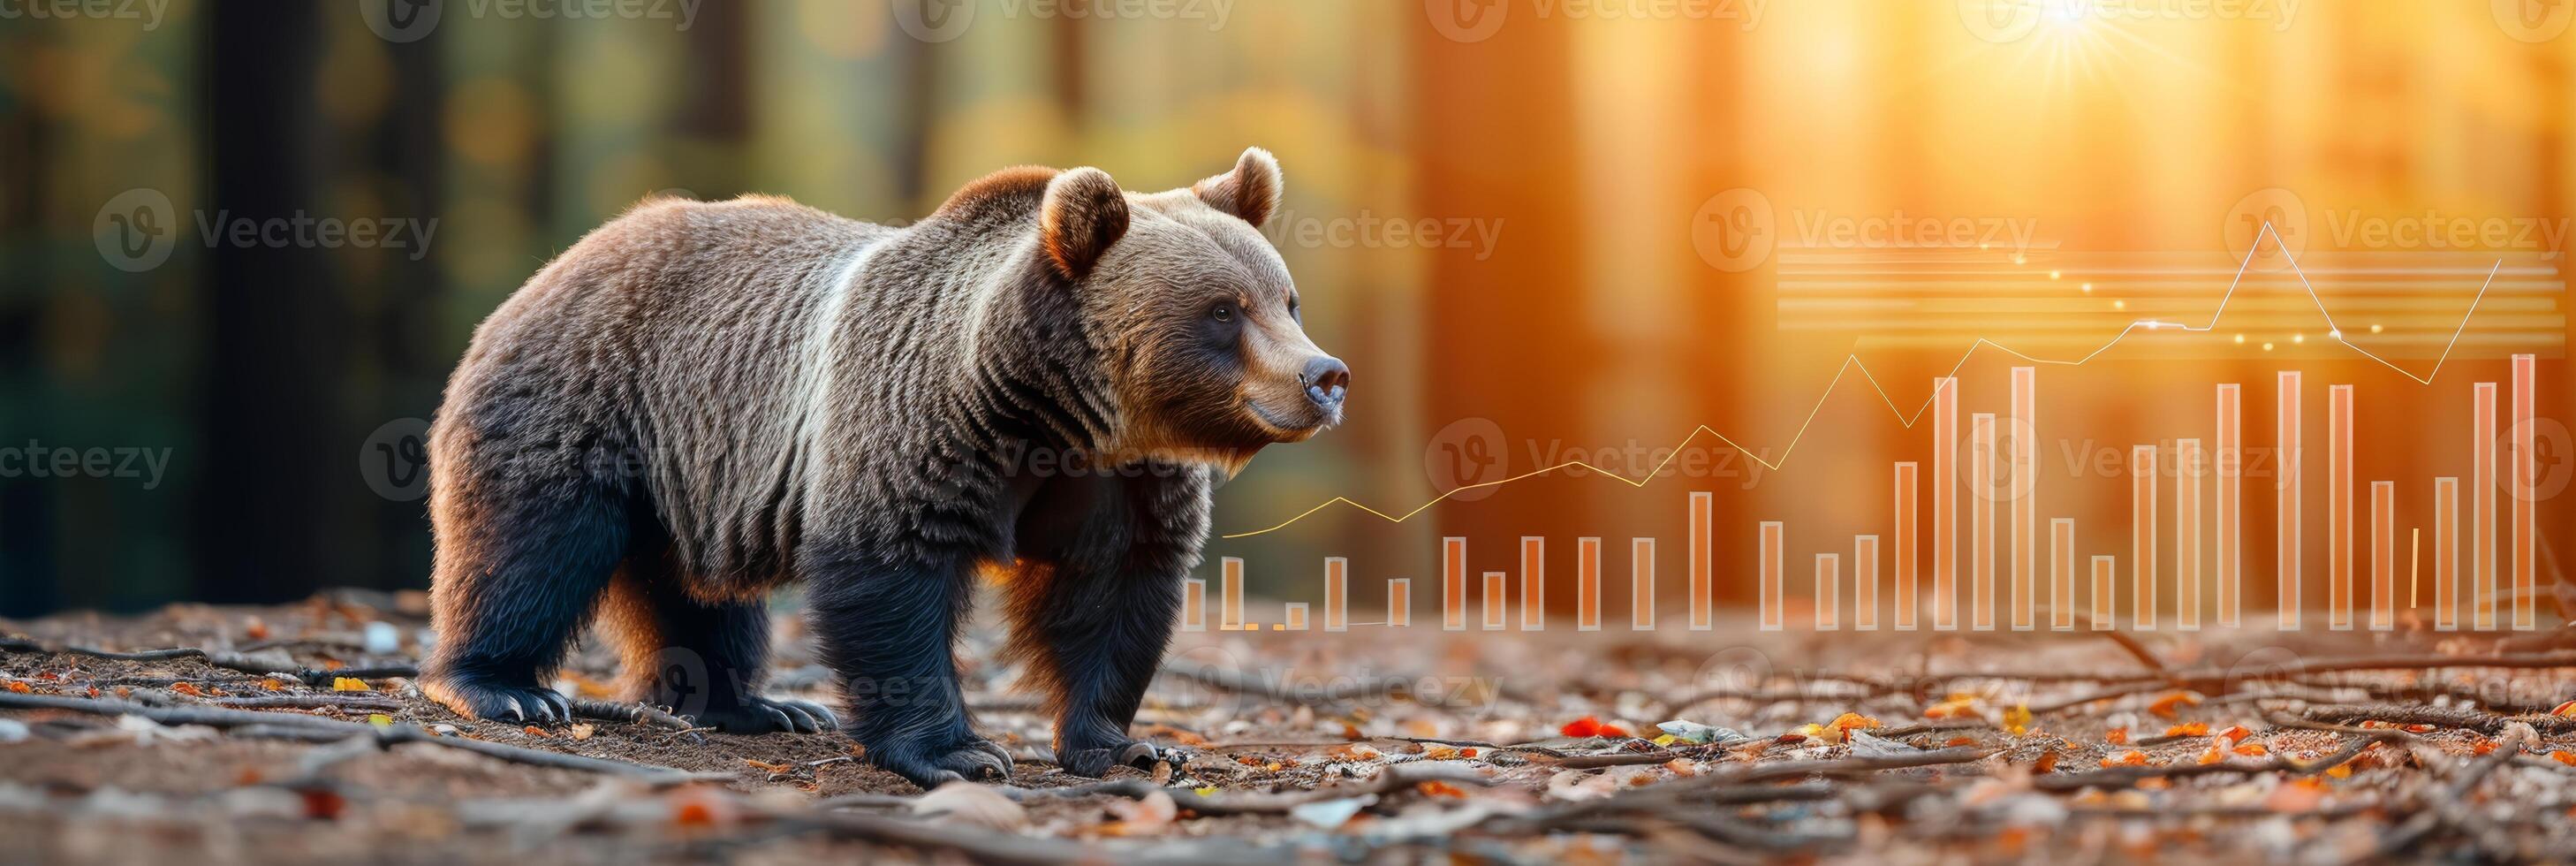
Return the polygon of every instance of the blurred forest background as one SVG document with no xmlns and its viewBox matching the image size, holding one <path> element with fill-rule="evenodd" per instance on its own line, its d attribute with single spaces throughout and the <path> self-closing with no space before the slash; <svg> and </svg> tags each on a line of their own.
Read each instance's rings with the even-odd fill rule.
<svg viewBox="0 0 2576 866">
<path fill-rule="evenodd" d="M 1186 186 L 1255 144 L 1277 152 L 1288 174 L 1286 211 L 1270 230 L 1305 293 L 1309 332 L 1355 368 L 1351 423 L 1310 443 L 1268 452 L 1220 493 L 1219 532 L 1267 528 L 1340 494 L 1397 515 L 1451 487 L 1612 450 L 1632 476 L 1701 423 L 1786 464 L 1632 487 L 1574 473 L 1455 500 L 1398 525 L 1337 505 L 1279 532 L 1216 542 L 1210 554 L 1246 557 L 1255 591 L 1306 597 L 1326 556 L 1349 556 L 1357 579 L 1434 576 L 1439 536 L 1471 537 L 1477 569 L 1511 567 L 1516 536 L 1546 535 L 1563 558 L 1575 536 L 1657 536 L 1679 576 L 1685 490 L 1714 490 L 1724 598 L 1748 598 L 1752 520 L 1792 520 L 1793 563 L 1888 521 L 1888 461 L 1926 460 L 1927 440 L 1901 423 L 1977 335 L 2051 349 L 2099 342 L 2139 315 L 2205 316 L 2248 242 L 2242 210 L 2305 212 L 2294 243 L 2314 256 L 2461 252 L 2341 230 L 2355 220 L 2405 220 L 2420 212 L 2564 228 L 2576 180 L 2567 4 L 2107 4 L 1414 0 L 774 0 L 735 2 L 117 0 L 66 18 L 14 0 L 0 17 L 0 447 L 166 454 L 167 476 L 0 474 L 0 613 L 291 599 L 323 586 L 423 587 L 430 542 L 417 485 L 416 436 L 476 323 L 555 252 L 645 195 L 775 193 L 864 220 L 917 218 L 963 182 L 1007 164 L 1101 165 L 1133 190 Z M 2463 474 L 2469 380 L 2501 380 L 2508 351 L 2541 354 L 2544 417 L 2568 410 L 2561 245 L 2544 233 L 2469 250 L 2513 256 L 2511 318 L 2483 319 L 2441 378 L 2424 386 L 2328 345 L 2286 295 L 2238 342 L 2041 374 L 2050 449 L 2206 436 L 2210 381 L 2245 381 L 2249 439 L 2268 440 L 2271 372 L 2306 370 L 2317 431 L 2327 382 L 2360 383 L 2366 434 L 2365 477 L 2402 479 L 2403 526 L 2430 525 L 2430 477 Z M 1829 231 L 1911 218 L 2035 229 L 2008 250 L 1976 239 L 1932 251 L 1965 256 L 2149 250 L 2184 279 L 2140 280 L 2120 299 L 2031 271 L 1940 291 L 2012 302 L 1963 308 L 1903 336 L 1794 318 L 1801 266 L 1920 263 L 1922 248 Z M 2124 554 L 2125 478 L 2064 473 L 2039 479 L 2046 510 L 2083 521 L 2087 552 Z M 202 223 L 301 217 L 423 230 L 426 245 L 208 240 Z M 2391 306 L 2392 338 L 2446 332 L 2475 283 L 2443 264 L 2418 301 Z M 1822 248 L 1823 258 L 1711 250 L 1709 209 L 1758 190 L 1769 249 Z M 1966 411 L 2001 411 L 2003 360 L 1989 353 L 1961 370 Z M 2249 605 L 2269 599 L 2269 521 L 2248 520 Z M 1891 277 L 1833 300 L 1867 305 L 1922 290 Z M 1817 404 L 1853 351 L 1869 363 L 1879 394 L 1855 377 Z M 2418 373 L 2439 358 L 2419 339 L 2389 356 Z M 2271 489 L 2248 483 L 2246 513 L 2270 515 Z M 2551 538 L 2568 538 L 2567 508 L 2541 507 Z"/>
</svg>

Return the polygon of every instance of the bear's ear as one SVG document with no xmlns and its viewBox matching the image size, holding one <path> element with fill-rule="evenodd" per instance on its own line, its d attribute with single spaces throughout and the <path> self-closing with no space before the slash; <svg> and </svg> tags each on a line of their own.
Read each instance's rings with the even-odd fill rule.
<svg viewBox="0 0 2576 866">
<path fill-rule="evenodd" d="M 1115 180 L 1098 168 L 1082 167 L 1060 173 L 1047 184 L 1041 210 L 1040 243 L 1053 265 L 1066 277 L 1078 281 L 1086 277 L 1104 254 L 1129 228 L 1129 216 L 1126 201 Z"/>
<path fill-rule="evenodd" d="M 1192 186 L 1192 191 L 1210 206 L 1239 217 L 1258 229 L 1274 215 L 1282 194 L 1281 172 L 1274 155 L 1263 149 L 1254 147 L 1246 149 L 1231 172 L 1202 180 Z"/>
</svg>

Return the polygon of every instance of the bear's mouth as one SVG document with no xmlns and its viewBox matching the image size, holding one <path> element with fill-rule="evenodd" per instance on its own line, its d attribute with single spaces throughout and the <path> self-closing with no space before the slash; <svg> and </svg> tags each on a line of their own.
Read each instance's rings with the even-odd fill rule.
<svg viewBox="0 0 2576 866">
<path fill-rule="evenodd" d="M 1340 406 L 1308 408 L 1303 414 L 1308 417 L 1294 420 L 1283 418 L 1256 399 L 1247 398 L 1242 402 L 1247 412 L 1281 442 L 1297 442 L 1308 438 L 1340 421 Z"/>
</svg>

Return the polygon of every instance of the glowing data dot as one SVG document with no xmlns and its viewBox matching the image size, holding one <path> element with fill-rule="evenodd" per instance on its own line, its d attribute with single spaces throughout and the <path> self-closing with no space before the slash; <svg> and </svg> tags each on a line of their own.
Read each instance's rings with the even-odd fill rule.
<svg viewBox="0 0 2576 866">
<path fill-rule="evenodd" d="M 2059 279 L 2062 274 L 2058 271 L 2052 270 L 2049 275 L 2051 280 Z"/>
<path fill-rule="evenodd" d="M 2293 339 L 2293 343 L 2304 343 L 2304 334 L 2294 334 Z"/>
<path fill-rule="evenodd" d="M 2239 344 L 2244 344 L 2246 341 L 2246 337 L 2242 334 L 2236 334 L 2233 339 L 2234 343 Z"/>
<path fill-rule="evenodd" d="M 2115 300 L 2114 305 L 2115 309 L 2125 309 L 2125 300 Z"/>
<path fill-rule="evenodd" d="M 2093 284 L 2088 282 L 2081 285 L 2081 291 L 2088 293 L 2093 292 Z"/>
<path fill-rule="evenodd" d="M 2384 329 L 2382 325 L 2378 324 L 2373 324 L 2370 328 L 2371 333 L 2377 334 L 2382 333 Z"/>
<path fill-rule="evenodd" d="M 2339 329 L 2334 329 L 2329 331 L 2329 336 L 2334 339 L 2340 340 L 2343 336 Z"/>
<path fill-rule="evenodd" d="M 2260 345 L 2263 351 L 2272 351 L 2274 348 L 2274 344 L 2270 342 L 2265 342 Z"/>
</svg>

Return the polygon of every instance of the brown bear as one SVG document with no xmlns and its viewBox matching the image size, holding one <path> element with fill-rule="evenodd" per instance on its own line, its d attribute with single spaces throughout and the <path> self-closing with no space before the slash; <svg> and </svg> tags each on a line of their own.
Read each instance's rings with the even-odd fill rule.
<svg viewBox="0 0 2576 866">
<path fill-rule="evenodd" d="M 621 647 L 632 695 L 730 732 L 819 731 L 839 726 L 824 707 L 760 695 L 769 638 L 764 593 L 801 579 L 823 658 L 838 673 L 866 759 L 922 785 L 1011 771 L 1007 754 L 974 733 L 956 680 L 954 646 L 980 572 L 1005 571 L 1013 653 L 1052 698 L 1059 765 L 1085 775 L 1182 756 L 1126 734 L 1160 658 L 1209 527 L 1210 489 L 1268 444 L 1301 441 L 1340 421 L 1349 371 L 1302 333 L 1298 293 L 1278 253 L 1258 230 L 1281 200 L 1280 170 L 1269 153 L 1253 148 L 1228 172 L 1176 191 L 1125 193 L 1100 169 L 1009 168 L 966 185 L 923 221 L 899 228 L 854 221 L 775 198 L 646 202 L 590 234 L 547 265 L 478 328 L 432 425 L 430 448 L 436 647 L 424 667 L 423 691 L 461 715 L 538 722 L 569 719 L 566 698 L 545 687 L 577 632 L 592 619 Z"/>
</svg>

